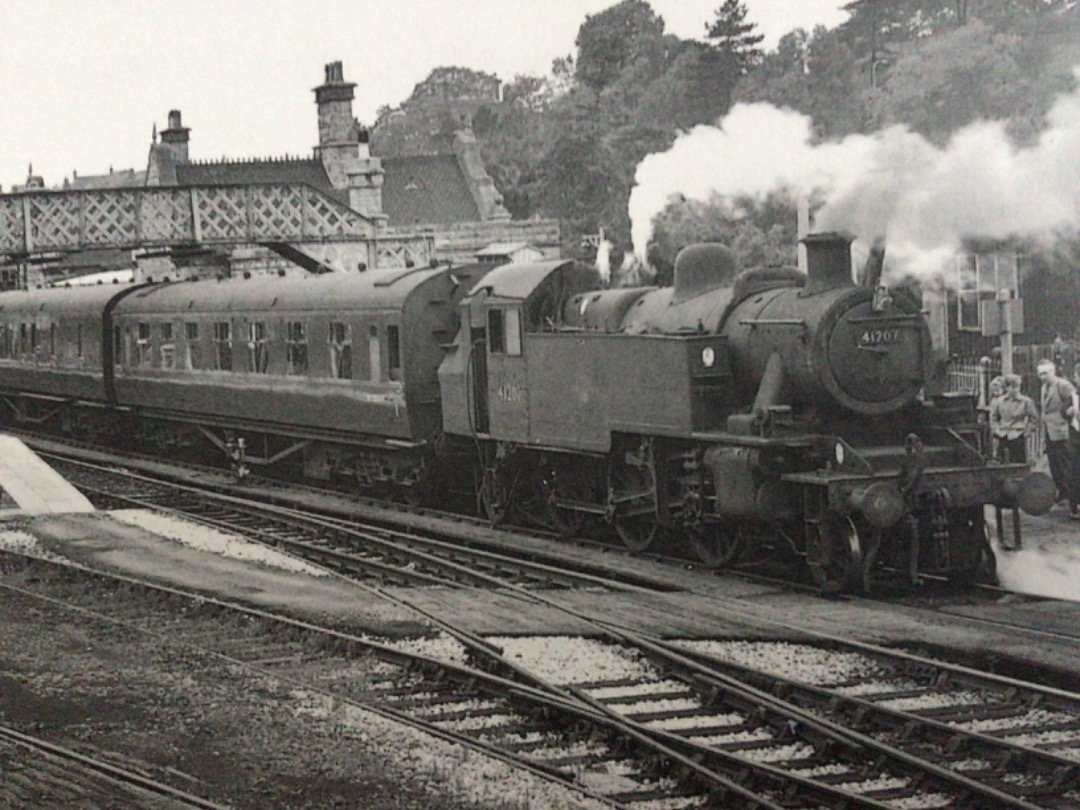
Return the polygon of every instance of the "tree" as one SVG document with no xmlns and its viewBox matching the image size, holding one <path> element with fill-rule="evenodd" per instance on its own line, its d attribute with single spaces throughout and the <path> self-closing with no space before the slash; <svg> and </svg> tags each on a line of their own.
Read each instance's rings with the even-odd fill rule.
<svg viewBox="0 0 1080 810">
<path fill-rule="evenodd" d="M 706 201 L 682 199 L 672 200 L 656 219 L 653 242 L 648 253 L 653 264 L 662 267 L 670 265 L 683 247 L 696 242 L 720 242 L 733 249 L 739 269 L 763 266 L 794 265 L 797 261 L 796 243 L 797 219 L 795 202 L 785 194 L 774 193 L 761 200 L 742 198 L 734 200 L 715 195 Z"/>
<path fill-rule="evenodd" d="M 706 36 L 711 42 L 717 52 L 733 60 L 740 73 L 744 73 L 759 62 L 764 53 L 759 46 L 764 39 L 763 35 L 754 33 L 756 24 L 745 22 L 748 10 L 740 0 L 725 0 L 722 6 L 715 11 L 715 20 L 706 26 Z"/>
<path fill-rule="evenodd" d="M 798 111 L 810 116 L 814 123 L 816 133 L 823 137 L 838 137 L 865 130 L 869 117 L 867 108 L 869 89 L 861 80 L 858 59 L 836 30 L 828 30 L 820 26 L 810 35 L 799 28 L 780 39 L 777 50 L 766 55 L 760 66 L 746 76 L 736 90 L 736 100 L 744 102 L 763 101 Z"/>
<path fill-rule="evenodd" d="M 942 143 L 960 127 L 979 119 L 999 120 L 1011 118 L 1027 126 L 1045 112 L 1045 107 L 1033 110 L 1033 105 L 1049 104 L 1039 76 L 1028 68 L 1036 60 L 1037 43 L 1026 42 L 1017 35 L 996 30 L 976 20 L 963 27 L 908 45 L 891 68 L 887 82 L 872 94 L 872 111 L 877 125 L 904 123 L 937 143 Z"/>
<path fill-rule="evenodd" d="M 403 106 L 407 106 L 434 99 L 442 100 L 482 99 L 498 100 L 500 81 L 495 75 L 462 67 L 450 67 L 444 66 L 433 69 L 424 80 L 417 84 Z"/>
<path fill-rule="evenodd" d="M 621 0 L 623 1 L 595 15 L 588 15 L 580 27 L 575 41 L 578 51 L 575 67 L 575 79 L 598 93 L 618 79 L 625 67 L 646 55 L 654 49 L 664 30 L 664 22 L 644 0 Z"/>
</svg>

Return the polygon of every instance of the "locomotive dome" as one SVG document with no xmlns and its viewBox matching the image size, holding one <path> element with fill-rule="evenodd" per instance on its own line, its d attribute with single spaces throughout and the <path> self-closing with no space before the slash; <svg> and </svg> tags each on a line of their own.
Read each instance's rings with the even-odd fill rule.
<svg viewBox="0 0 1080 810">
<path fill-rule="evenodd" d="M 737 267 L 734 255 L 730 249 L 720 243 L 703 243 L 686 246 L 677 255 L 674 265 L 674 288 L 672 303 L 678 304 L 714 289 L 732 286 L 736 277 Z"/>
</svg>

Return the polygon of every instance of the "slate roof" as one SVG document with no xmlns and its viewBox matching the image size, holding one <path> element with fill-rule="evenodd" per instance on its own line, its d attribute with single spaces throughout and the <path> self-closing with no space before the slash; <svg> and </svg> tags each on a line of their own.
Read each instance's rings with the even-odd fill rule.
<svg viewBox="0 0 1080 810">
<path fill-rule="evenodd" d="M 449 154 L 403 157 L 382 157 L 382 166 L 385 172 L 382 193 L 383 212 L 388 216 L 389 224 L 404 227 L 423 224 L 448 224 L 466 222 L 478 222 L 483 219 L 455 155 Z"/>
<path fill-rule="evenodd" d="M 63 188 L 73 190 L 89 190 L 139 187 L 145 185 L 145 172 L 131 169 L 111 171 L 107 174 L 99 175 L 75 176 L 69 180 L 65 179 Z"/>
</svg>

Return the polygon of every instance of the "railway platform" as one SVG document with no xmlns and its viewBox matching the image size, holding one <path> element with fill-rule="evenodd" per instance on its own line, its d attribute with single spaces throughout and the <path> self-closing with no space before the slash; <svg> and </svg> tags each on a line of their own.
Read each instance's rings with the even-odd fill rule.
<svg viewBox="0 0 1080 810">
<path fill-rule="evenodd" d="M 5 496 L 0 501 L 0 516 L 37 515 L 55 513 L 82 513 L 93 512 L 94 508 L 87 498 L 55 471 L 18 438 L 5 434 L 0 434 L 0 488 Z"/>
</svg>

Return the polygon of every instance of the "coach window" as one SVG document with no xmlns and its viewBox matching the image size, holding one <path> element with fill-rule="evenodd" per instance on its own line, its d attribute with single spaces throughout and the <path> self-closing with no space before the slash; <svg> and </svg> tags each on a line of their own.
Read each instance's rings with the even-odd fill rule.
<svg viewBox="0 0 1080 810">
<path fill-rule="evenodd" d="M 379 330 L 377 325 L 373 324 L 369 327 L 368 342 L 369 368 L 369 377 L 371 381 L 376 382 L 381 381 L 382 377 L 381 366 L 381 351 L 379 339 Z"/>
<path fill-rule="evenodd" d="M 387 355 L 388 375 L 390 380 L 397 381 L 401 381 L 402 376 L 401 361 L 400 330 L 397 325 L 389 325 L 386 327 L 387 345 Z"/>
<path fill-rule="evenodd" d="M 352 379 L 352 357 L 351 334 L 349 324 L 341 322 L 330 322 L 329 327 L 329 343 L 332 377 L 336 379 Z"/>
<path fill-rule="evenodd" d="M 123 365 L 123 346 L 122 331 L 120 325 L 114 325 L 113 330 L 113 362 L 115 366 L 119 366 Z"/>
<path fill-rule="evenodd" d="M 50 323 L 50 334 L 49 338 L 50 342 L 49 355 L 55 362 L 56 358 L 56 347 L 57 325 L 54 323 Z"/>
<path fill-rule="evenodd" d="M 187 369 L 192 370 L 197 369 L 201 367 L 201 356 L 199 338 L 199 324 L 196 322 L 185 322 L 185 365 Z"/>
<path fill-rule="evenodd" d="M 6 324 L 0 324 L 0 359 L 9 359 L 12 357 L 13 343 L 13 337 L 11 327 Z"/>
<path fill-rule="evenodd" d="M 160 364 L 162 369 L 170 369 L 174 368 L 175 362 L 175 348 L 173 323 L 169 322 L 164 322 L 160 324 L 161 333 L 160 352 Z"/>
<path fill-rule="evenodd" d="M 150 324 L 141 322 L 137 324 L 136 357 L 135 364 L 141 367 L 150 366 L 152 362 L 152 350 L 150 334 Z"/>
<path fill-rule="evenodd" d="M 286 329 L 286 349 L 287 363 L 286 374 L 291 375 L 301 376 L 308 374 L 308 356 L 307 337 L 305 325 L 302 321 L 287 322 Z"/>
<path fill-rule="evenodd" d="M 30 323 L 30 352 L 32 360 L 36 362 L 38 353 L 40 349 L 39 342 L 39 333 L 36 323 Z"/>
<path fill-rule="evenodd" d="M 269 358 L 267 331 L 266 323 L 257 321 L 248 323 L 248 336 L 249 368 L 252 372 L 264 374 L 268 372 Z"/>
<path fill-rule="evenodd" d="M 76 358 L 81 360 L 84 356 L 83 341 L 83 325 L 80 323 L 76 325 Z"/>
<path fill-rule="evenodd" d="M 230 322 L 214 322 L 214 341 L 215 349 L 214 370 L 232 371 L 232 331 Z"/>
</svg>

